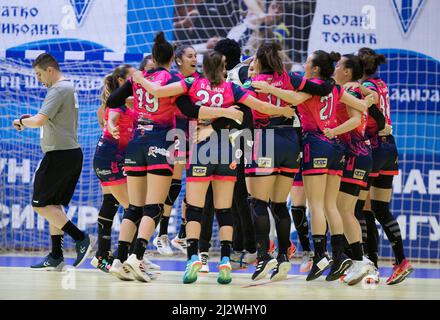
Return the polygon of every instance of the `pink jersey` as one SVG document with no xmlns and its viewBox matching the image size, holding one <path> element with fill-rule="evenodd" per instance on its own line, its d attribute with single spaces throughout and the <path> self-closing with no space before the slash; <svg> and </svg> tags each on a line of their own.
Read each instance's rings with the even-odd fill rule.
<svg viewBox="0 0 440 320">
<path fill-rule="evenodd" d="M 249 91 L 231 82 L 223 82 L 219 85 L 215 87 L 211 87 L 210 81 L 206 78 L 200 76 L 198 79 L 188 78 L 180 81 L 181 84 L 192 103 L 200 106 L 228 108 L 236 103 L 241 103 L 249 95 Z"/>
<path fill-rule="evenodd" d="M 361 124 L 356 128 L 350 131 L 345 133 L 338 136 L 341 141 L 347 146 L 351 141 L 360 141 L 364 140 L 366 126 L 368 118 L 368 110 L 361 114 Z M 349 120 L 350 116 L 348 112 L 348 108 L 346 105 L 339 101 L 336 106 L 336 118 L 339 125 L 343 123 L 348 120 Z M 358 87 L 354 89 L 347 92 L 359 99 L 363 99 L 362 93 Z"/>
<path fill-rule="evenodd" d="M 182 114 L 180 110 L 177 107 L 175 110 L 175 116 L 181 118 L 186 118 L 186 116 Z M 190 78 L 191 77 L 195 79 L 197 79 L 202 75 L 197 71 L 188 77 L 186 78 Z M 182 74 L 177 72 L 173 74 L 181 80 L 185 79 L 185 76 Z"/>
<path fill-rule="evenodd" d="M 116 141 L 118 144 L 118 149 L 122 150 L 126 148 L 129 142 L 133 137 L 134 126 L 136 115 L 135 111 L 126 107 L 121 108 L 106 108 L 105 113 L 105 122 L 103 130 L 103 136 L 105 140 L 112 141 Z M 108 130 L 107 124 L 109 116 L 110 111 L 121 113 L 117 123 L 118 127 L 119 127 L 120 137 L 118 140 L 114 139 L 110 132 Z"/>
<path fill-rule="evenodd" d="M 138 115 L 138 121 L 140 124 L 145 123 L 154 123 L 166 128 L 170 127 L 174 127 L 174 114 L 176 109 L 174 104 L 175 98 L 173 97 L 169 97 L 157 98 L 149 93 L 140 85 L 134 82 L 133 83 L 133 96 L 135 97 L 134 104 L 134 108 Z M 149 81 L 164 86 L 170 83 L 176 82 L 180 80 L 178 77 L 174 76 L 167 70 L 163 68 L 159 68 L 144 72 L 144 77 Z"/>
<path fill-rule="evenodd" d="M 373 77 L 365 80 L 362 84 L 366 87 L 378 93 L 379 99 L 379 103 L 378 107 L 384 116 L 388 125 L 391 125 L 390 102 L 389 91 L 387 86 L 383 80 L 378 77 Z M 377 135 L 378 131 L 378 127 L 376 122 L 373 118 L 369 117 L 366 128 L 366 133 L 368 137 L 372 137 Z"/>
<path fill-rule="evenodd" d="M 337 125 L 336 114 L 335 109 L 338 102 L 344 91 L 340 86 L 335 86 L 330 94 L 322 97 L 314 96 L 298 106 L 298 110 L 300 114 L 301 121 L 303 132 L 323 131 L 326 128 L 335 128 Z M 325 81 L 318 79 L 308 79 L 311 81 L 320 84 Z"/>
<path fill-rule="evenodd" d="M 252 77 L 252 81 L 263 81 L 267 82 L 277 88 L 280 88 L 286 90 L 294 90 L 291 80 L 288 73 L 285 70 L 282 75 L 275 73 L 268 74 L 262 73 L 253 78 Z M 275 96 L 265 93 L 259 92 L 254 94 L 259 100 L 270 103 L 278 107 L 285 107 L 288 103 Z M 258 127 L 262 126 L 263 127 L 267 125 L 271 116 L 257 111 L 252 109 L 253 116 L 254 120 L 254 124 Z"/>
</svg>

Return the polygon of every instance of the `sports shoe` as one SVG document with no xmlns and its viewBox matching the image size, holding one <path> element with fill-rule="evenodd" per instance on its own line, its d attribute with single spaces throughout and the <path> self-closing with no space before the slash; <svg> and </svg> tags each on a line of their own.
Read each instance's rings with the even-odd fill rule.
<svg viewBox="0 0 440 320">
<path fill-rule="evenodd" d="M 220 284 L 228 284 L 232 281 L 231 274 L 232 267 L 231 266 L 229 257 L 223 257 L 219 265 L 219 272 L 218 276 L 217 281 Z"/>
<path fill-rule="evenodd" d="M 192 283 L 196 281 L 197 279 L 197 275 L 200 270 L 202 266 L 202 263 L 197 255 L 193 255 L 190 260 L 187 261 L 186 266 L 186 267 L 183 278 L 183 283 L 186 284 Z"/>
<path fill-rule="evenodd" d="M 316 256 L 313 257 L 313 263 L 310 271 L 308 275 L 307 276 L 306 281 L 311 281 L 316 279 L 321 276 L 323 272 L 329 268 L 330 268 L 333 263 L 333 261 L 326 256 L 324 255 L 325 256 L 321 258 Z"/>
<path fill-rule="evenodd" d="M 57 259 L 54 259 L 51 254 L 50 252 L 41 262 L 34 265 L 31 265 L 30 268 L 34 270 L 39 270 L 56 271 L 61 272 L 62 270 L 65 265 L 63 256 Z"/>
<path fill-rule="evenodd" d="M 387 285 L 392 285 L 397 284 L 401 282 L 407 278 L 413 271 L 413 268 L 407 259 L 405 259 L 398 265 L 394 265 L 392 274 L 386 281 Z"/>
<path fill-rule="evenodd" d="M 143 261 L 147 270 L 160 270 L 160 266 L 154 263 L 148 258 L 149 254 L 145 253 L 143 257 Z"/>
<path fill-rule="evenodd" d="M 233 270 L 238 270 L 247 268 L 247 263 L 245 266 L 243 263 L 243 257 L 245 253 L 244 251 L 232 251 L 230 257 L 230 263 Z"/>
<path fill-rule="evenodd" d="M 247 263 L 247 265 L 252 265 L 256 263 L 257 259 L 257 252 L 251 253 L 247 251 L 245 251 L 243 258 L 244 263 Z"/>
<path fill-rule="evenodd" d="M 378 269 L 375 266 L 364 278 L 365 283 L 368 284 L 377 284 L 380 282 L 379 273 Z"/>
<path fill-rule="evenodd" d="M 346 270 L 352 266 L 353 262 L 345 253 L 341 253 L 341 254 L 338 258 L 334 259 L 329 273 L 326 278 L 326 281 L 333 281 L 338 279 L 342 276 L 343 276 Z"/>
<path fill-rule="evenodd" d="M 268 253 L 271 255 L 273 255 L 274 254 L 276 250 L 276 246 L 273 240 L 270 240 L 269 245 Z"/>
<path fill-rule="evenodd" d="M 109 270 L 111 267 L 114 259 L 110 251 L 107 255 L 103 256 L 94 256 L 90 263 L 91 263 L 91 265 L 100 270 L 106 273 L 109 273 Z"/>
<path fill-rule="evenodd" d="M 124 281 L 131 281 L 135 280 L 134 276 L 131 272 L 129 268 L 124 266 L 122 262 L 118 259 L 114 259 L 109 271 L 110 274 Z"/>
<path fill-rule="evenodd" d="M 289 260 L 293 257 L 297 249 L 297 248 L 292 241 L 290 241 L 290 245 L 288 249 L 287 254 Z"/>
<path fill-rule="evenodd" d="M 355 285 L 361 281 L 369 272 L 374 270 L 374 265 L 371 261 L 364 257 L 362 261 L 358 261 L 354 260 L 352 266 L 348 269 L 343 281 L 349 285 Z"/>
<path fill-rule="evenodd" d="M 123 266 L 128 268 L 133 275 L 136 280 L 143 282 L 151 282 L 151 279 L 147 273 L 147 271 L 143 262 L 143 260 L 138 260 L 135 254 L 131 254 L 128 258 L 123 264 Z"/>
<path fill-rule="evenodd" d="M 75 249 L 77 254 L 77 258 L 73 264 L 74 267 L 78 267 L 85 261 L 89 254 L 92 249 L 93 245 L 91 242 L 91 238 L 88 234 L 84 232 L 84 239 L 76 242 L 75 245 Z"/>
<path fill-rule="evenodd" d="M 252 276 L 252 280 L 256 281 L 265 278 L 270 271 L 277 266 L 277 260 L 273 258 L 269 255 L 268 255 L 259 260 L 257 258 L 257 262 L 256 269 Z"/>
<path fill-rule="evenodd" d="M 287 279 L 287 275 L 290 270 L 292 265 L 290 263 L 287 255 L 281 254 L 283 255 L 278 256 L 277 259 L 277 264 L 271 276 L 270 280 L 273 281 L 279 281 Z"/>
<path fill-rule="evenodd" d="M 205 273 L 209 273 L 209 254 L 206 252 L 201 252 L 199 256 L 199 260 L 200 260 L 202 265 L 200 271 L 200 272 Z"/>
<path fill-rule="evenodd" d="M 156 246 L 158 253 L 165 256 L 172 256 L 173 254 L 173 252 L 170 246 L 168 235 L 163 235 L 159 237 L 155 237 L 153 241 L 153 245 Z"/>
<path fill-rule="evenodd" d="M 314 256 L 313 252 L 309 251 L 304 251 L 302 254 L 302 260 L 299 271 L 302 273 L 306 273 L 310 271 L 312 267 L 313 263 L 313 256 Z"/>
<path fill-rule="evenodd" d="M 187 251 L 187 245 L 186 238 L 180 238 L 177 236 L 171 240 L 171 245 L 175 248 L 179 250 L 184 254 L 186 255 Z"/>
</svg>

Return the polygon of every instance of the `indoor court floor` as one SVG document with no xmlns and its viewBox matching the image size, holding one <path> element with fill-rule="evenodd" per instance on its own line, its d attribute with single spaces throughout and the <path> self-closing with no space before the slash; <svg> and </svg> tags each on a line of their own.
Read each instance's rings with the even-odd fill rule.
<svg viewBox="0 0 440 320">
<path fill-rule="evenodd" d="M 80 299 L 91 300 L 95 299 L 112 300 L 118 299 L 179 300 L 313 300 L 348 299 L 384 300 L 421 299 L 440 299 L 440 265 L 422 265 L 414 264 L 415 269 L 410 278 L 397 285 L 389 286 L 384 283 L 391 271 L 390 267 L 381 268 L 381 282 L 375 287 L 360 284 L 350 287 L 338 281 L 326 282 L 324 276 L 312 282 L 305 282 L 305 275 L 298 272 L 299 260 L 293 262 L 293 267 L 287 279 L 279 282 L 271 282 L 269 278 L 255 282 L 250 279 L 253 266 L 246 270 L 234 271 L 232 284 L 219 286 L 216 281 L 217 273 L 216 258 L 211 258 L 209 274 L 200 274 L 197 282 L 190 285 L 181 283 L 185 262 L 182 257 L 171 259 L 151 259 L 161 266 L 159 278 L 150 283 L 124 282 L 93 268 L 88 260 L 78 269 L 68 267 L 64 272 L 35 271 L 28 268 L 32 264 L 40 261 L 41 257 L 29 256 L 12 256 L 0 255 L 0 300 L 11 299 L 63 300 Z M 66 258 L 66 264 L 72 263 L 73 259 Z"/>
</svg>

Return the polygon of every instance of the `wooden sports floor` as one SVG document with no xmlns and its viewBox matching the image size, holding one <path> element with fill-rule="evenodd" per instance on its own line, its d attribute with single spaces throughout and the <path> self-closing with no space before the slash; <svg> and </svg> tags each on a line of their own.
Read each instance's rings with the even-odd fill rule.
<svg viewBox="0 0 440 320">
<path fill-rule="evenodd" d="M 295 300 L 364 299 L 368 300 L 385 299 L 395 300 L 410 299 L 440 299 L 440 265 L 420 265 L 414 264 L 415 270 L 409 279 L 397 285 L 391 286 L 386 285 L 385 281 L 391 272 L 390 266 L 381 268 L 381 282 L 375 287 L 360 284 L 350 287 L 338 281 L 326 282 L 323 277 L 311 282 L 305 282 L 305 275 L 298 272 L 299 261 L 293 261 L 294 265 L 287 279 L 280 282 L 270 282 L 269 278 L 256 282 L 249 279 L 254 267 L 234 272 L 232 284 L 226 285 L 219 285 L 216 281 L 217 271 L 215 262 L 210 263 L 211 272 L 207 274 L 200 274 L 198 281 L 194 284 L 184 285 L 181 280 L 184 268 L 184 263 L 183 257 L 176 259 L 151 259 L 161 266 L 159 278 L 150 283 L 130 282 L 123 282 L 90 266 L 90 260 L 86 261 L 79 269 L 68 268 L 64 272 L 35 271 L 30 269 L 29 265 L 38 261 L 42 257 L 16 256 L 0 256 L 0 300 L 11 299 L 47 299 L 52 300 L 63 299 L 97 299 L 112 300 L 117 299 L 184 300 Z M 74 259 L 66 259 L 66 263 L 71 263 Z"/>
</svg>

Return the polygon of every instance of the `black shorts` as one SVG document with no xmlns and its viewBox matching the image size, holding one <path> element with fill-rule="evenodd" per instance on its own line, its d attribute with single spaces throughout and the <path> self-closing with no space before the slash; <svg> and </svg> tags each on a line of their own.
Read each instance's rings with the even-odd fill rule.
<svg viewBox="0 0 440 320">
<path fill-rule="evenodd" d="M 149 173 L 165 176 L 172 176 L 173 172 L 174 155 L 174 151 L 173 147 L 174 141 L 167 141 L 167 135 L 168 129 L 162 129 L 149 131 L 143 130 L 137 130 L 134 139 L 129 142 L 126 151 L 124 166 L 127 176 L 144 176 Z"/>
<path fill-rule="evenodd" d="M 299 170 L 300 162 L 300 144 L 296 129 L 292 127 L 283 127 L 281 128 L 272 128 L 257 130 L 254 131 L 254 138 L 252 162 L 246 165 L 245 172 L 247 177 L 254 177 L 272 175 L 282 175 L 288 177 L 293 178 Z M 274 149 L 270 150 L 271 146 Z"/>
<path fill-rule="evenodd" d="M 60 205 L 67 206 L 72 198 L 75 188 L 80 176 L 82 168 L 83 156 L 82 150 L 78 148 L 79 149 L 50 151 L 46 153 L 37 170 L 35 176 L 32 203 L 33 207 L 44 207 L 50 205 Z"/>
<path fill-rule="evenodd" d="M 358 185 L 361 187 L 367 187 L 368 182 L 368 178 L 372 168 L 373 161 L 371 148 L 363 141 L 359 141 L 354 143 L 349 147 L 347 145 L 345 156 L 345 164 L 341 181 L 346 183 Z"/>
<path fill-rule="evenodd" d="M 373 163 L 373 167 L 370 176 L 374 178 L 380 175 L 398 175 L 398 153 L 396 144 L 393 136 L 389 135 L 391 136 L 378 137 L 370 139 L 372 148 Z"/>
<path fill-rule="evenodd" d="M 126 175 L 124 171 L 124 166 L 125 150 L 118 150 L 117 144 L 107 140 L 101 137 L 96 148 L 93 161 L 93 167 L 96 174 L 102 186 L 113 186 L 123 184 L 125 184 L 127 180 Z"/>
<path fill-rule="evenodd" d="M 176 126 L 177 132 L 175 142 L 175 163 L 186 164 L 189 153 L 189 122 L 188 118 L 176 117 Z"/>
<path fill-rule="evenodd" d="M 230 181 L 237 181 L 237 167 L 240 160 L 241 154 L 234 151 L 234 149 L 230 143 L 214 143 L 210 142 L 210 138 L 197 144 L 192 144 L 186 169 L 186 182 L 200 182 L 217 180 Z"/>
<path fill-rule="evenodd" d="M 308 175 L 316 175 L 325 174 L 342 176 L 344 163 L 343 159 L 344 157 L 344 146 L 335 139 L 328 139 L 323 134 L 315 132 L 308 132 L 304 134 L 303 141 L 303 151 L 302 172 L 303 176 Z"/>
</svg>

